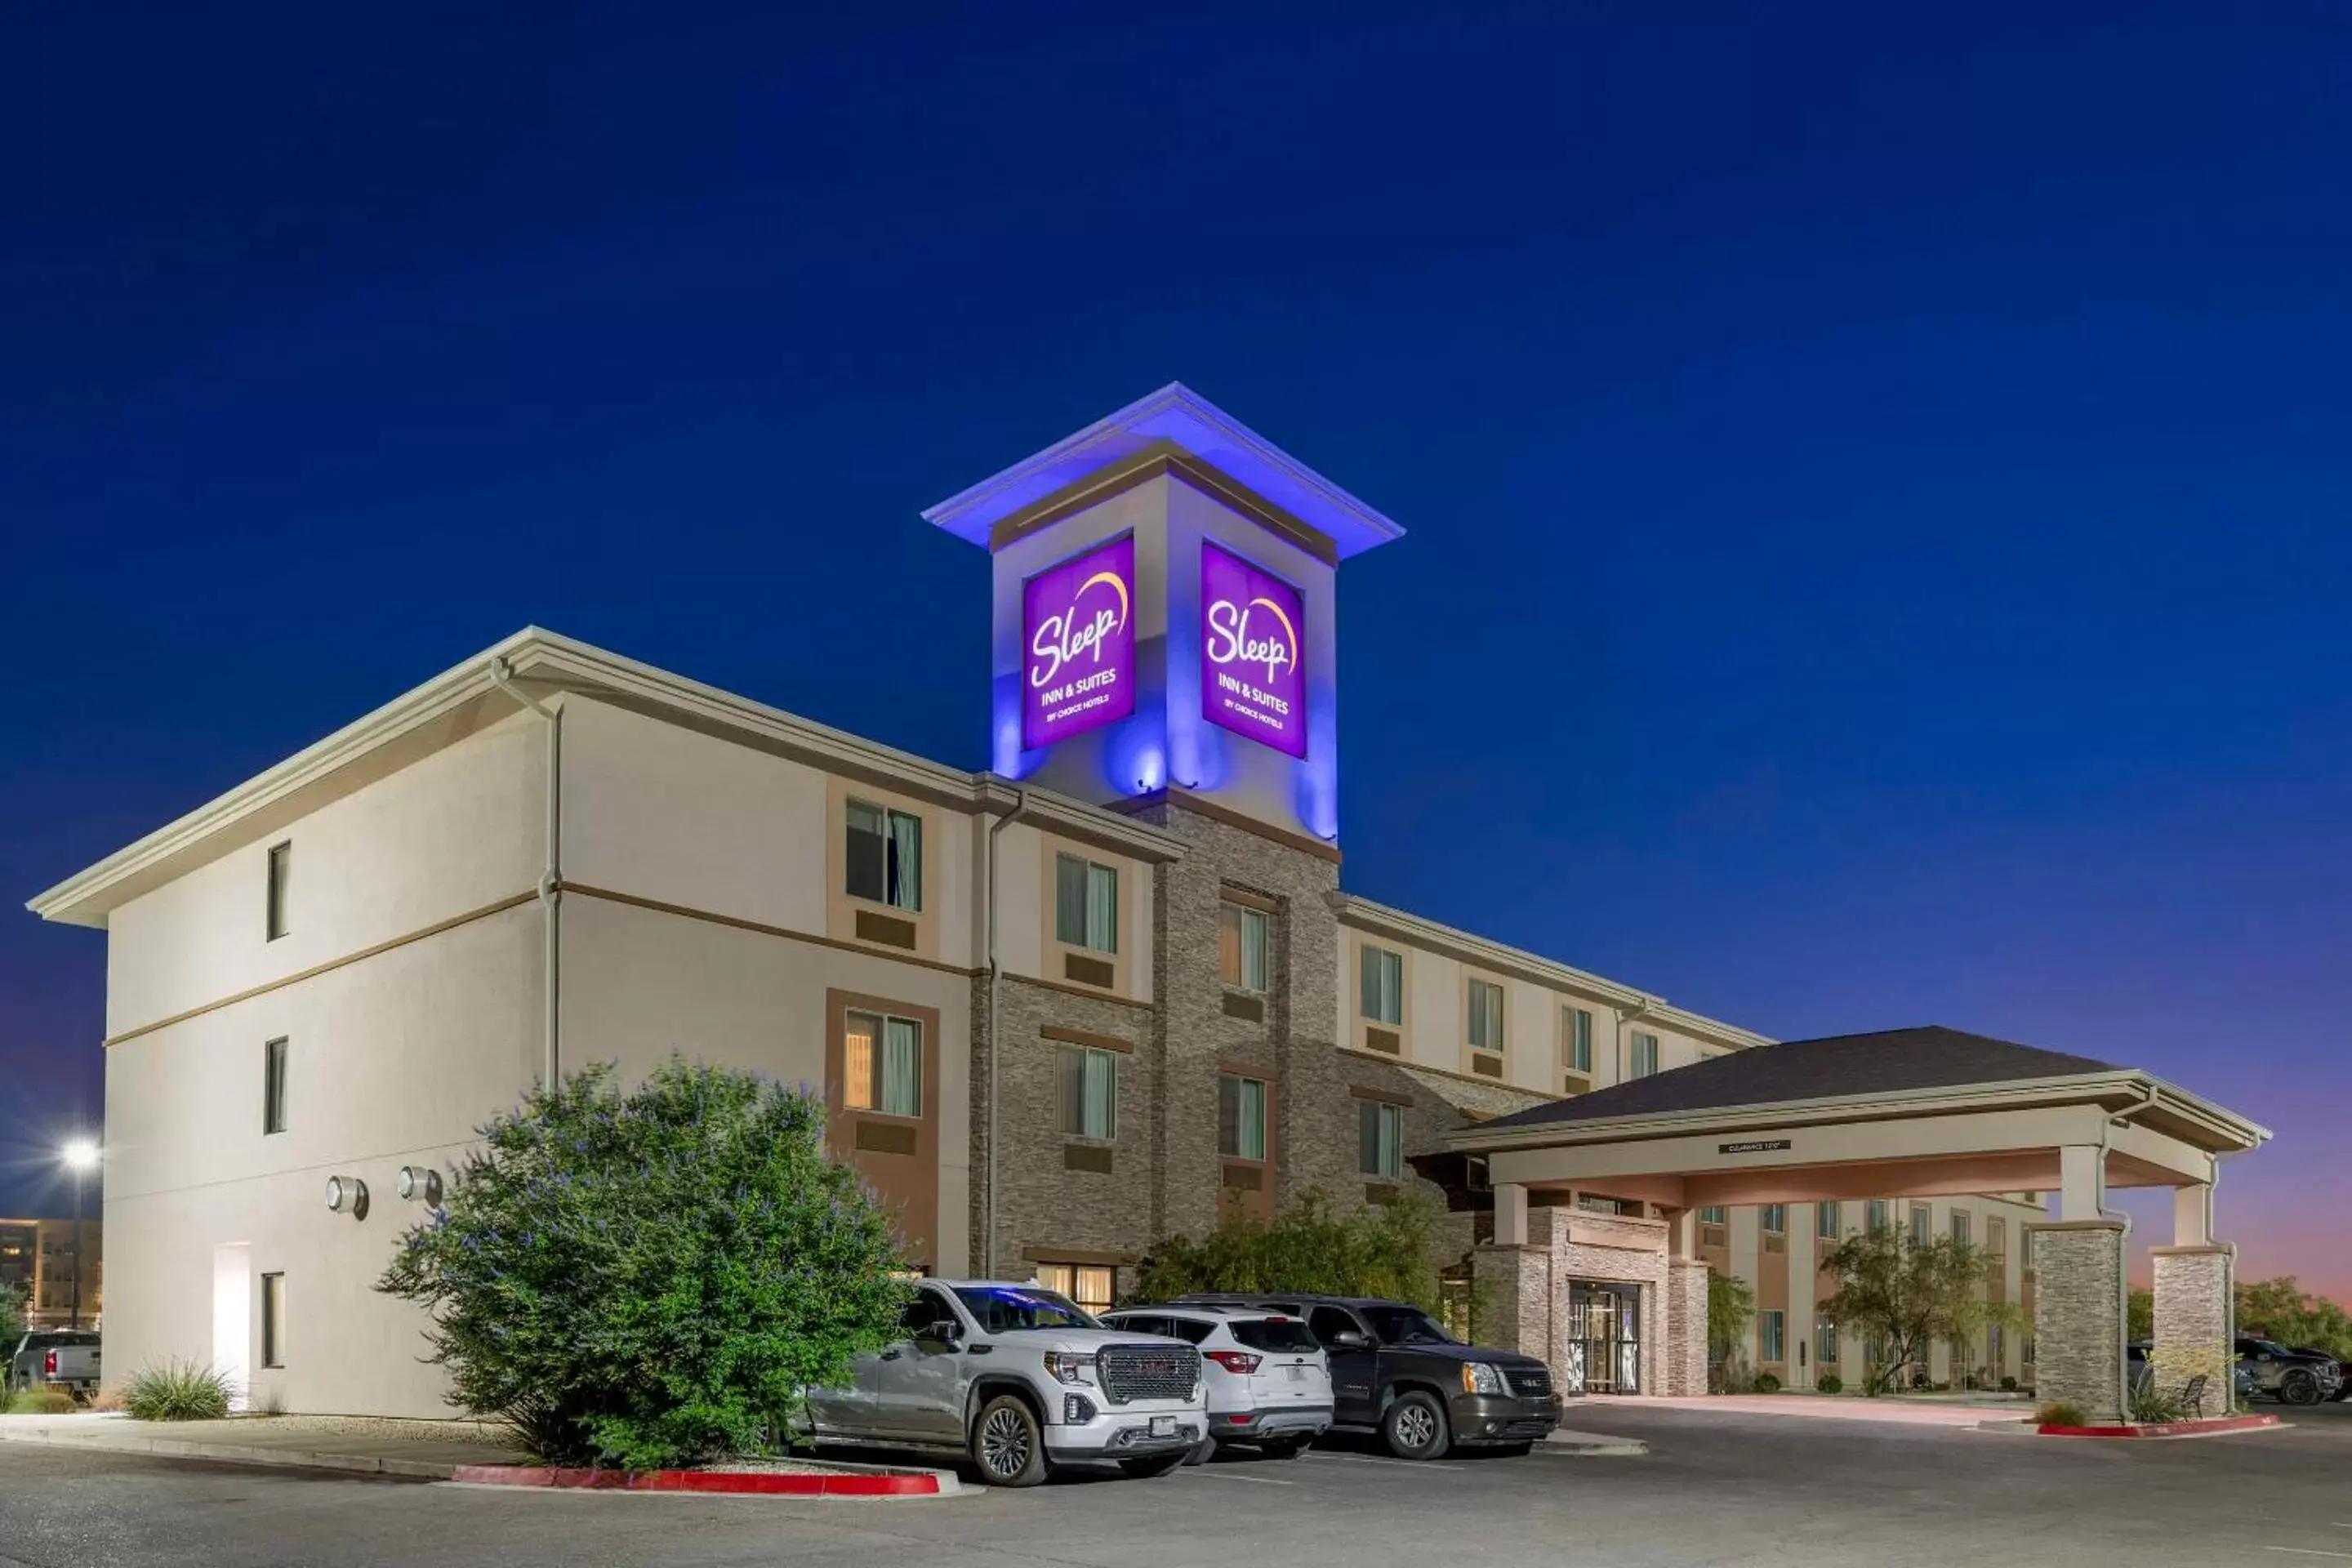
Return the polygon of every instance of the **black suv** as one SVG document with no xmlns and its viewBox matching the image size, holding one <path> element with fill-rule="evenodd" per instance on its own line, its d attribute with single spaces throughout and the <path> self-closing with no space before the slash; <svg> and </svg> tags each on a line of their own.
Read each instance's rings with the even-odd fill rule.
<svg viewBox="0 0 2352 1568">
<path fill-rule="evenodd" d="M 1395 1455 L 1407 1459 L 1436 1459 L 1459 1446 L 1522 1453 L 1558 1425 L 1560 1407 L 1546 1363 L 1524 1354 L 1463 1344 L 1416 1306 L 1392 1300 L 1275 1293 L 1189 1295 L 1179 1303 L 1241 1305 L 1303 1318 L 1327 1352 L 1334 1393 L 1334 1428 L 1379 1432 Z"/>
</svg>

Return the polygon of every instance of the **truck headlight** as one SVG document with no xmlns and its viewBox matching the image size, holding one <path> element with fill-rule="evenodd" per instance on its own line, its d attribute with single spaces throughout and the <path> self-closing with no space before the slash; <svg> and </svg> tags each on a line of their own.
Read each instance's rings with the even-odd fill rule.
<svg viewBox="0 0 2352 1568">
<path fill-rule="evenodd" d="M 1463 1366 L 1463 1386 L 1465 1393 L 1476 1394 L 1506 1394 L 1509 1391 L 1499 1369 L 1491 1363 L 1465 1363 Z"/>
<path fill-rule="evenodd" d="M 1047 1372 L 1065 1384 L 1092 1383 L 1097 1356 L 1090 1352 L 1079 1352 L 1049 1351 L 1045 1353 L 1044 1363 Z"/>
</svg>

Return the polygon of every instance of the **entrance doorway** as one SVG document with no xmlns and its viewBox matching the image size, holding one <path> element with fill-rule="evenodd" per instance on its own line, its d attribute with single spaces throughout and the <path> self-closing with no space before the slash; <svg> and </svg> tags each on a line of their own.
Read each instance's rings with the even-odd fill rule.
<svg viewBox="0 0 2352 1568">
<path fill-rule="evenodd" d="M 1640 1353 L 1641 1288 L 1637 1285 L 1574 1281 L 1570 1282 L 1568 1340 L 1566 1347 L 1567 1394 L 1632 1394 L 1640 1393 L 1641 1357 Z"/>
<path fill-rule="evenodd" d="M 247 1408 L 250 1374 L 250 1324 L 252 1292 L 249 1243 L 217 1245 L 214 1249 L 214 1277 L 212 1326 L 212 1365 L 221 1373 L 228 1385 L 231 1409 L 240 1411 Z"/>
</svg>

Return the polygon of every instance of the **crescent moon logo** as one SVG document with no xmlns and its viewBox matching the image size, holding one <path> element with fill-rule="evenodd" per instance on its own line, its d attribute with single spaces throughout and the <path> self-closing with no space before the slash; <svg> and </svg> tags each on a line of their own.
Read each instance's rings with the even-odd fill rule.
<svg viewBox="0 0 2352 1568">
<path fill-rule="evenodd" d="M 1300 645 L 1295 628 L 1287 616 L 1280 606 L 1268 598 L 1258 596 L 1250 601 L 1253 605 L 1263 605 L 1284 626 L 1287 641 L 1286 645 L 1295 661 Z"/>
<path fill-rule="evenodd" d="M 1094 574 L 1081 584 L 1073 598 L 1073 602 L 1081 597 L 1098 582 L 1111 586 L 1120 599 L 1119 626 L 1123 628 L 1129 613 L 1129 596 L 1126 584 L 1116 574 L 1106 571 Z"/>
</svg>

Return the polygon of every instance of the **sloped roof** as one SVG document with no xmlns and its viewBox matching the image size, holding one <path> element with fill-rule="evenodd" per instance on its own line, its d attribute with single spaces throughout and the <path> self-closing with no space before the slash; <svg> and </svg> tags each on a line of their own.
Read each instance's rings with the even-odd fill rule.
<svg viewBox="0 0 2352 1568">
<path fill-rule="evenodd" d="M 1584 1095 L 1546 1104 L 1485 1122 L 1479 1130 L 1604 1121 L 1628 1117 L 1698 1112 L 1821 1099 L 2069 1077 L 2124 1070 L 2107 1063 L 1937 1026 L 1924 1026 L 1790 1041 L 1737 1051 Z"/>
</svg>

